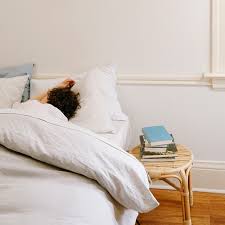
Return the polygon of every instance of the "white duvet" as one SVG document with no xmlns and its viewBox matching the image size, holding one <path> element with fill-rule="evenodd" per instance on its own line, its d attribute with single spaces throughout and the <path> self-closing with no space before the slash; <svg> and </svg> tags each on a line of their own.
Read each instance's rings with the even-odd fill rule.
<svg viewBox="0 0 225 225">
<path fill-rule="evenodd" d="M 51 222 L 52 218 L 47 211 L 43 210 L 43 214 L 30 214 L 30 220 L 33 218 L 41 219 L 46 218 L 44 224 L 99 224 L 99 221 L 95 223 L 94 217 L 90 220 L 90 216 L 98 207 L 97 194 L 93 189 L 94 185 L 103 187 L 100 192 L 109 193 L 112 197 L 122 208 L 142 212 L 147 212 L 159 205 L 149 190 L 148 178 L 143 166 L 133 157 L 118 147 L 110 143 L 105 139 L 89 131 L 69 123 L 50 117 L 40 115 L 38 116 L 31 113 L 25 113 L 19 110 L 0 110 L 0 144 L 8 148 L 31 157 L 42 162 L 65 169 L 62 173 L 69 174 L 69 178 L 60 176 L 62 189 L 69 183 L 71 189 L 76 183 L 77 176 L 83 182 L 78 182 L 83 195 L 83 189 L 87 189 L 86 194 L 90 202 L 90 208 L 75 208 L 86 214 L 86 221 L 83 214 L 82 218 L 70 216 L 62 217 Z M 49 208 L 49 192 L 52 197 L 52 212 L 53 214 L 62 207 L 56 207 L 53 197 L 59 192 L 62 199 L 62 205 L 71 204 L 75 204 L 71 198 L 71 195 L 62 194 L 60 188 L 54 189 L 54 181 L 49 188 L 47 179 L 45 187 L 41 181 L 41 193 L 39 189 L 40 180 L 33 180 L 37 186 L 36 194 L 40 196 L 40 204 L 46 199 Z M 1 211 L 0 212 L 0 225 L 5 217 L 5 224 L 23 224 L 21 223 L 8 223 L 7 213 L 1 218 Z M 76 185 L 76 193 L 74 193 L 69 188 L 68 193 L 73 193 L 74 201 L 79 195 L 79 189 Z M 8 154 L 13 158 L 15 154 L 2 149 L 2 154 Z M 38 166 L 38 174 L 41 170 L 48 177 L 48 170 L 42 170 Z M 116 224 L 116 210 L 115 217 L 109 220 L 112 224 Z M 10 211 L 9 207 L 13 207 L 13 203 L 8 205 L 5 210 Z M 25 172 L 33 174 L 30 166 L 26 168 L 30 170 Z M 82 178 L 76 174 L 80 174 L 91 179 Z M 45 188 L 48 194 L 43 200 Z M 29 198 L 37 198 L 33 192 Z M 32 210 L 32 205 L 25 210 Z M 4 208 L 0 202 L 0 210 Z M 103 202 L 99 198 L 99 205 Z M 94 211 L 93 204 L 97 206 Z M 109 198 L 106 193 L 104 198 Z M 93 186 L 93 180 L 97 181 Z M 74 174 L 65 171 L 75 172 Z M 50 193 L 48 188 L 52 189 Z M 2 203 L 4 199 L 0 199 Z M 98 208 L 102 208 L 101 204 Z M 12 214 L 10 218 L 12 222 Z M 1 165 L 2 168 L 6 168 Z M 26 215 L 29 215 L 28 211 Z"/>
</svg>

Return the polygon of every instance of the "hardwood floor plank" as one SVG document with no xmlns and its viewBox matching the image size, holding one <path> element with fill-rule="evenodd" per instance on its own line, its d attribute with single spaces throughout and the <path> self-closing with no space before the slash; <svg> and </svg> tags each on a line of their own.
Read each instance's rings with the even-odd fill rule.
<svg viewBox="0 0 225 225">
<path fill-rule="evenodd" d="M 215 216 L 211 216 L 210 221 L 210 225 L 224 225 L 225 223 L 225 217 L 223 216 L 224 217 Z"/>
<path fill-rule="evenodd" d="M 151 190 L 154 195 L 158 200 L 160 202 L 160 206 L 154 210 L 148 213 L 140 214 L 138 219 L 141 225 L 183 225 L 182 221 L 183 221 L 181 205 L 180 195 L 177 191 L 159 190 L 154 189 Z M 194 192 L 194 205 L 191 209 L 192 225 L 225 225 L 225 195 L 221 194 Z"/>
</svg>

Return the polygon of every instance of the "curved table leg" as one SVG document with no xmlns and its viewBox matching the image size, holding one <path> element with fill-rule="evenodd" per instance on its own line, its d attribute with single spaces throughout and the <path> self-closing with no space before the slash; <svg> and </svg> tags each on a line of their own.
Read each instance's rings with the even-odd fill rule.
<svg viewBox="0 0 225 225">
<path fill-rule="evenodd" d="M 188 181 L 189 195 L 190 206 L 192 207 L 193 205 L 193 198 L 192 183 L 192 175 L 190 170 L 188 176 Z"/>
<path fill-rule="evenodd" d="M 188 177 L 183 169 L 182 171 L 181 169 L 180 174 L 182 181 L 182 187 L 181 191 L 182 190 L 181 194 L 183 205 L 183 210 L 184 208 L 183 213 L 184 219 L 183 224 L 186 225 L 192 225 L 191 219 L 190 208 L 189 190 L 188 180 Z"/>
<path fill-rule="evenodd" d="M 186 208 L 184 198 L 184 193 L 183 180 L 181 174 L 180 175 L 180 176 L 172 174 L 171 175 L 167 175 L 161 176 L 160 180 L 162 180 L 168 184 L 173 187 L 178 191 L 179 191 L 181 195 L 182 211 L 183 217 L 183 221 L 186 221 Z M 167 179 L 170 178 L 174 178 L 178 180 L 180 185 L 180 187 L 179 187 L 175 184 L 169 180 Z M 184 222 L 184 224 L 188 224 L 186 223 Z M 184 174 L 185 176 L 185 173 Z"/>
</svg>

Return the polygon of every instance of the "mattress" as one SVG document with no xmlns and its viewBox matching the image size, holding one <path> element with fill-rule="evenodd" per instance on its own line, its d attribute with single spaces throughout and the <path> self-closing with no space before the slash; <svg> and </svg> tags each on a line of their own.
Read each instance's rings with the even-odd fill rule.
<svg viewBox="0 0 225 225">
<path fill-rule="evenodd" d="M 126 121 L 113 121 L 113 125 L 114 125 L 116 132 L 112 134 L 113 133 L 105 133 L 100 135 L 103 136 L 103 137 L 109 140 L 113 143 L 119 146 L 125 150 L 128 150 L 130 144 L 131 136 L 130 124 L 129 120 Z"/>
</svg>

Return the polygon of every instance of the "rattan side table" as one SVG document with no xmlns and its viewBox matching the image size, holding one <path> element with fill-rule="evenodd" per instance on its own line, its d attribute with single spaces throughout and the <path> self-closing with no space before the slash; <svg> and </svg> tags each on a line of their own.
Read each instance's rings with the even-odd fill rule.
<svg viewBox="0 0 225 225">
<path fill-rule="evenodd" d="M 177 151 L 178 156 L 177 156 L 175 161 L 171 162 L 142 162 L 150 176 L 152 181 L 161 180 L 165 182 L 180 192 L 181 196 L 182 207 L 183 219 L 183 225 L 192 225 L 191 219 L 190 208 L 193 204 L 192 182 L 191 173 L 192 166 L 193 162 L 193 155 L 191 151 L 181 145 L 177 145 L 178 153 Z M 133 155 L 140 160 L 140 147 L 138 146 L 133 149 L 128 151 Z M 176 178 L 179 182 L 179 186 L 170 180 L 168 178 Z"/>
</svg>

